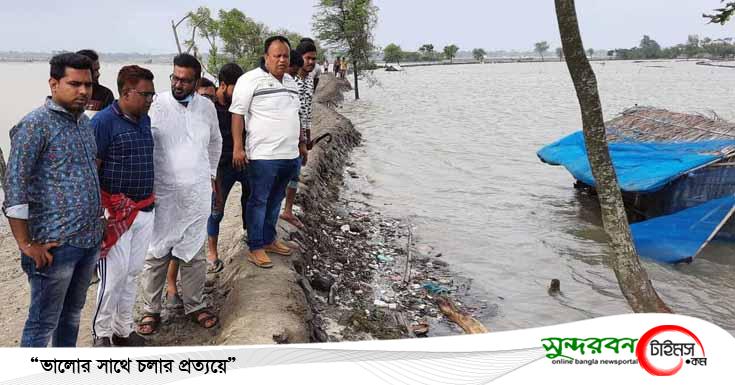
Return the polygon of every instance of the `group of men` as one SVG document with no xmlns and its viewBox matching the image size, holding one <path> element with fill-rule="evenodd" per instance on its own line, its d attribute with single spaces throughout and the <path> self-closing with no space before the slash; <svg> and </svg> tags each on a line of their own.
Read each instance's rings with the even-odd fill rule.
<svg viewBox="0 0 735 385">
<path fill-rule="evenodd" d="M 135 65 L 123 66 L 117 77 L 118 100 L 99 83 L 99 60 L 93 50 L 55 55 L 50 62 L 50 95 L 42 106 L 25 116 L 11 131 L 11 148 L 6 175 L 3 209 L 21 253 L 21 264 L 30 284 L 31 301 L 21 340 L 22 347 L 63 347 L 76 345 L 80 316 L 95 268 L 99 281 L 92 328 L 95 346 L 143 346 L 146 340 L 140 336 L 154 334 L 160 326 L 164 292 L 169 303 L 179 302 L 185 313 L 203 328 L 213 328 L 220 320 L 204 299 L 205 274 L 223 270 L 217 250 L 219 227 L 229 193 L 237 181 L 242 185 L 241 206 L 249 251 L 246 259 L 262 269 L 274 266 L 268 253 L 290 256 L 292 249 L 275 235 L 283 197 L 288 201 L 281 217 L 299 227 L 304 227 L 292 211 L 301 166 L 307 163 L 312 101 L 315 84 L 316 47 L 312 39 L 303 39 L 294 51 L 286 37 L 274 36 L 266 40 L 260 66 L 246 73 L 235 63 L 226 64 L 218 71 L 218 86 L 203 78 L 201 65 L 195 57 L 184 53 L 174 57 L 170 91 L 156 94 L 153 72 Z M 140 275 L 144 311 L 135 330 L 133 311 Z M 177 276 L 182 292 L 177 293 Z"/>
</svg>

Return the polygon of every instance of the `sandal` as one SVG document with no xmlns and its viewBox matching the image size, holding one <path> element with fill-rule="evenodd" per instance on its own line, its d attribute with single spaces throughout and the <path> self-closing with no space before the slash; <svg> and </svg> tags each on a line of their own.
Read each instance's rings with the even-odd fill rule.
<svg viewBox="0 0 735 385">
<path fill-rule="evenodd" d="M 219 320 L 217 316 L 207 309 L 203 309 L 192 313 L 192 317 L 193 321 L 197 323 L 202 327 L 206 329 L 209 329 L 217 325 Z M 215 321 L 209 326 L 206 326 L 208 321 L 213 320 Z M 200 316 L 205 315 L 202 317 Z"/>
<path fill-rule="evenodd" d="M 150 335 L 156 333 L 161 322 L 161 318 L 159 313 L 147 313 L 142 316 L 140 321 L 138 324 L 138 333 L 142 335 Z M 150 332 L 144 332 L 141 328 L 146 326 L 150 327 Z M 147 322 L 146 319 L 150 319 Z"/>
<path fill-rule="evenodd" d="M 208 266 L 207 273 L 212 274 L 218 273 L 222 271 L 224 268 L 224 264 L 222 260 L 217 258 L 214 262 L 210 263 L 208 261 Z"/>
</svg>

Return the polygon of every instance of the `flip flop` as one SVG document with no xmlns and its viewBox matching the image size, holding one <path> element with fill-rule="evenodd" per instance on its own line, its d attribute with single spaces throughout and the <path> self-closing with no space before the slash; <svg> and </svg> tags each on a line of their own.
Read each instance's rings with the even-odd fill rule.
<svg viewBox="0 0 735 385">
<path fill-rule="evenodd" d="M 222 271 L 224 268 L 224 264 L 222 260 L 216 258 L 215 262 L 209 263 L 211 262 L 208 262 L 208 266 L 207 273 L 212 274 L 218 273 Z"/>
</svg>

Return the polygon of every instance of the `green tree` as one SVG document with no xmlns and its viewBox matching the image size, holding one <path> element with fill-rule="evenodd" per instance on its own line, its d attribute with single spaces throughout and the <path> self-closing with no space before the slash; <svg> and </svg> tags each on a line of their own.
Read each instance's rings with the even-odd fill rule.
<svg viewBox="0 0 735 385">
<path fill-rule="evenodd" d="M 688 58 L 696 57 L 699 52 L 700 48 L 700 40 L 698 35 L 688 35 L 687 42 L 685 46 L 685 53 Z"/>
<path fill-rule="evenodd" d="M 564 57 L 563 49 L 561 47 L 557 47 L 555 51 L 556 51 L 556 54 L 560 61 L 563 61 Z"/>
<path fill-rule="evenodd" d="M 325 42 L 327 46 L 346 51 L 346 55 L 351 61 L 354 74 L 354 84 L 355 98 L 359 100 L 359 89 L 358 82 L 361 72 L 374 66 L 370 58 L 375 49 L 374 42 L 374 31 L 378 18 L 378 8 L 369 0 L 320 0 L 313 18 L 313 29 L 319 39 Z"/>
<path fill-rule="evenodd" d="M 549 46 L 548 42 L 544 41 L 539 42 L 535 43 L 534 47 L 534 51 L 540 55 L 542 59 L 543 62 L 544 60 L 544 53 L 547 52 L 550 47 Z"/>
<path fill-rule="evenodd" d="M 735 2 L 729 1 L 722 7 L 714 10 L 714 14 L 703 14 L 703 17 L 710 19 L 709 23 L 718 23 L 723 25 L 729 21 L 735 12 Z M 726 0 L 721 0 L 722 4 Z"/>
<path fill-rule="evenodd" d="M 419 49 L 420 54 L 421 52 L 424 59 L 425 60 L 435 60 L 435 53 L 433 44 L 423 44 Z"/>
<path fill-rule="evenodd" d="M 446 46 L 445 46 L 443 50 L 444 56 L 451 61 L 449 62 L 453 64 L 453 58 L 456 57 L 457 52 L 459 51 L 459 47 L 453 44 L 450 45 Z"/>
<path fill-rule="evenodd" d="M 555 0 L 557 19 L 564 52 L 569 72 L 573 81 L 581 111 L 585 144 L 589 161 L 596 184 L 597 194 L 601 209 L 603 225 L 608 236 L 614 256 L 609 261 L 613 268 L 622 292 L 634 312 L 671 312 L 658 295 L 652 285 L 647 273 L 641 264 L 633 243 L 615 170 L 609 154 L 602 108 L 595 74 L 586 56 L 579 30 L 574 0 Z"/>
<path fill-rule="evenodd" d="M 644 35 L 642 39 L 639 44 L 640 53 L 644 59 L 650 59 L 659 58 L 661 55 L 661 48 L 659 44 L 655 40 L 651 39 L 648 35 Z"/>
<path fill-rule="evenodd" d="M 486 52 L 484 49 L 480 48 L 475 48 L 477 49 L 473 49 L 472 53 L 474 59 L 480 62 L 483 62 L 486 54 Z"/>
<path fill-rule="evenodd" d="M 245 69 L 250 69 L 257 66 L 262 55 L 262 45 L 264 41 L 270 33 L 267 27 L 263 24 L 255 21 L 247 16 L 240 10 L 234 8 L 228 11 L 226 10 L 219 10 L 219 32 L 223 47 L 224 53 L 228 55 L 230 59 L 235 61 L 241 65 Z"/>
<path fill-rule="evenodd" d="M 403 56 L 403 52 L 400 46 L 392 43 L 384 48 L 383 52 L 384 56 L 384 60 L 386 63 L 395 62 L 400 64 L 400 60 L 401 60 Z"/>
<path fill-rule="evenodd" d="M 592 48 L 591 48 L 587 50 L 587 53 L 589 57 L 593 57 L 595 53 L 595 50 Z"/>
</svg>

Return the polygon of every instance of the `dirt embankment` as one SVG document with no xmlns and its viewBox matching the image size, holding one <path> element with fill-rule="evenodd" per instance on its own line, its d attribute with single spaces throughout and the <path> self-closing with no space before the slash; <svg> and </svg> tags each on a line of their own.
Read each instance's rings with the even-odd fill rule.
<svg viewBox="0 0 735 385">
<path fill-rule="evenodd" d="M 166 308 L 162 314 L 163 322 L 158 333 L 149 338 L 149 345 L 232 345 L 317 342 L 351 340 L 395 338 L 429 334 L 451 334 L 460 332 L 456 326 L 445 321 L 435 302 L 437 296 L 462 297 L 462 292 L 468 290 L 468 283 L 450 272 L 440 253 L 425 245 L 417 245 L 411 236 L 410 224 L 383 216 L 368 204 L 339 194 L 345 178 L 359 178 L 349 166 L 350 152 L 361 142 L 361 135 L 346 118 L 337 112 L 343 93 L 351 88 L 349 83 L 326 73 L 321 79 L 315 98 L 312 131 L 313 139 L 328 131 L 332 136 L 331 142 L 322 141 L 310 153 L 308 165 L 303 169 L 295 211 L 308 228 L 300 231 L 283 221 L 279 222 L 279 236 L 298 250 L 290 257 L 272 256 L 275 267 L 266 270 L 258 268 L 246 261 L 239 199 L 241 192 L 238 184 L 231 193 L 221 226 L 219 253 L 225 264 L 224 272 L 208 275 L 206 289 L 208 301 L 220 314 L 220 325 L 210 330 L 200 328 L 179 310 Z M 5 224 L 0 239 L 0 291 L 6 294 L 0 302 L 0 320 L 5 324 L 0 330 L 0 346 L 18 346 L 29 303 L 29 286 L 21 269 L 17 247 Z M 91 285 L 82 317 L 78 346 L 91 346 L 91 319 L 93 315 L 97 285 Z M 461 305 L 463 311 L 475 312 L 484 310 Z M 136 313 L 140 314 L 142 299 L 136 300 Z"/>
</svg>

